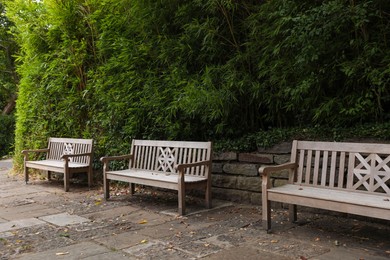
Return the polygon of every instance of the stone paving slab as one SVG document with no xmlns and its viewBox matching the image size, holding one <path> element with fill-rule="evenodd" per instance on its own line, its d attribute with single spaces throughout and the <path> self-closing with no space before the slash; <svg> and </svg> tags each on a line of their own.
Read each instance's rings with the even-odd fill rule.
<svg viewBox="0 0 390 260">
<path fill-rule="evenodd" d="M 142 244 L 122 250 L 130 255 L 130 259 L 141 259 L 139 260 L 148 259 L 167 259 L 172 260 L 193 259 L 197 258 L 192 254 L 181 250 L 177 250 L 174 246 L 167 244 L 162 241 L 158 240 L 152 240 Z"/>
<path fill-rule="evenodd" d="M 130 214 L 123 216 L 123 220 L 126 220 L 136 224 L 140 224 L 144 226 L 156 225 L 164 223 L 167 221 L 171 220 L 174 218 L 171 216 L 163 215 L 153 212 L 149 211 L 139 210 L 140 211 L 135 211 L 130 213 Z"/>
<path fill-rule="evenodd" d="M 118 234 L 107 234 L 107 236 L 102 237 L 94 239 L 96 241 L 109 248 L 113 249 L 120 250 L 128 248 L 139 245 L 146 241 L 150 241 L 152 239 L 144 234 L 140 234 L 136 231 L 128 231 L 130 232 L 125 232 Z"/>
<path fill-rule="evenodd" d="M 390 257 L 386 257 L 374 255 L 370 255 L 368 256 L 366 251 L 364 250 L 349 249 L 349 248 L 338 247 L 326 253 L 312 258 L 314 260 L 327 260 L 332 259 L 353 260 L 357 260 L 355 259 L 364 260 L 386 260 L 390 259 Z M 342 256 L 342 258 L 339 257 Z"/>
<path fill-rule="evenodd" d="M 83 260 L 128 260 L 129 258 L 129 256 L 121 252 L 109 252 L 101 254 L 85 257 L 84 256 Z"/>
<path fill-rule="evenodd" d="M 138 231 L 138 234 L 157 239 L 157 238 L 170 237 L 181 234 L 181 233 L 186 232 L 190 232 L 193 230 L 192 228 L 187 226 L 186 224 L 178 222 L 168 222 L 170 223 L 166 223 L 154 226 L 146 227 Z"/>
<path fill-rule="evenodd" d="M 93 220 L 100 221 L 98 220 L 112 219 L 119 218 L 123 219 L 124 216 L 132 213 L 139 210 L 140 209 L 135 207 L 129 206 L 122 206 L 116 208 L 104 210 L 86 214 L 80 215 L 83 217 Z"/>
<path fill-rule="evenodd" d="M 32 194 L 36 193 L 37 190 L 31 187 L 28 187 L 28 185 L 25 185 L 21 184 L 23 185 L 18 185 L 18 187 L 15 187 L 15 185 L 12 185 L 7 188 L 6 187 L 1 189 L 0 192 L 0 198 L 14 197 L 16 198 L 22 196 L 24 196 L 28 194 Z"/>
<path fill-rule="evenodd" d="M 46 206 L 34 203 L 30 204 L 22 205 L 15 207 L 0 207 L 0 218 L 6 219 L 10 221 L 13 220 L 23 219 L 28 218 L 33 218 L 60 213 L 60 211 Z"/>
<path fill-rule="evenodd" d="M 71 245 L 66 247 L 49 250 L 44 252 L 36 253 L 25 254 L 17 257 L 14 259 L 33 260 L 39 260 L 64 259 L 68 260 L 69 259 L 82 259 L 87 258 L 94 259 L 100 255 L 110 256 L 105 259 L 116 259 L 111 257 L 111 250 L 105 247 L 89 241 L 87 241 Z M 114 253 L 114 256 L 118 254 Z"/>
<path fill-rule="evenodd" d="M 59 226 L 65 226 L 83 223 L 84 222 L 90 222 L 90 220 L 86 218 L 81 217 L 76 215 L 72 215 L 68 213 L 59 213 L 61 214 L 57 214 L 40 217 L 39 219 L 50 223 Z"/>
<path fill-rule="evenodd" d="M 36 218 L 29 218 L 27 219 L 23 219 L 11 221 L 3 223 L 0 223 L 0 232 L 15 230 L 22 228 L 45 224 L 46 223 Z"/>
<path fill-rule="evenodd" d="M 203 259 L 212 260 L 236 260 L 238 259 L 253 260 L 296 260 L 296 258 L 292 258 L 277 254 L 264 251 L 258 248 L 249 247 L 245 246 L 241 246 L 239 247 L 231 248 L 217 252 L 217 253 L 204 257 Z M 336 259 L 334 258 L 330 258 L 326 260 Z"/>
</svg>

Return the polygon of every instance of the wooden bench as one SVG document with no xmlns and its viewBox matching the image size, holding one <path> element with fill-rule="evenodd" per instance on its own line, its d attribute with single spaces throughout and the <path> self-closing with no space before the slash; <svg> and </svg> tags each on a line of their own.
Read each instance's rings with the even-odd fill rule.
<svg viewBox="0 0 390 260">
<path fill-rule="evenodd" d="M 211 142 L 160 141 L 145 140 L 132 140 L 131 154 L 127 155 L 110 157 L 102 157 L 104 180 L 104 195 L 105 199 L 109 199 L 109 184 L 110 180 L 122 181 L 130 183 L 130 194 L 134 194 L 134 184 L 139 184 L 169 189 L 178 191 L 178 210 L 181 215 L 185 215 L 185 191 L 189 189 L 205 189 L 205 195 L 206 207 L 211 208 L 211 170 L 212 162 L 211 160 L 212 148 Z M 128 167 L 122 170 L 109 170 L 109 162 L 115 160 L 123 160 L 128 158 L 129 162 Z"/>
<path fill-rule="evenodd" d="M 381 219 L 390 220 L 390 144 L 347 143 L 335 142 L 296 141 L 292 142 L 291 162 L 276 166 L 264 167 L 259 169 L 262 179 L 262 205 L 263 209 L 262 216 L 264 229 L 271 230 L 271 201 L 275 201 L 289 204 L 289 221 L 297 221 L 297 205 L 348 213 Z M 288 184 L 277 187 L 271 187 L 270 174 L 274 172 L 287 171 L 289 172 Z"/>
<path fill-rule="evenodd" d="M 88 185 L 91 186 L 92 182 L 93 139 L 81 139 L 59 138 L 49 138 L 48 143 L 48 148 L 32 150 L 23 150 L 24 158 L 24 172 L 26 184 L 27 184 L 29 180 L 28 169 L 31 168 L 47 171 L 49 181 L 51 177 L 51 172 L 59 172 L 64 174 L 64 188 L 66 192 L 69 191 L 69 180 L 74 173 L 86 172 L 88 176 Z M 31 153 L 39 154 L 40 153 L 46 153 L 46 158 L 42 160 L 29 160 L 29 154 Z"/>
</svg>

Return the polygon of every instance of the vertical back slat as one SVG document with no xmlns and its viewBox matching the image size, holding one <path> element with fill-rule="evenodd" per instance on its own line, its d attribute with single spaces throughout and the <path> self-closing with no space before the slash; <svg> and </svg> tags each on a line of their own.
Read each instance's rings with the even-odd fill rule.
<svg viewBox="0 0 390 260">
<path fill-rule="evenodd" d="M 305 150 L 300 150 L 299 155 L 299 161 L 298 172 L 298 176 L 297 183 L 302 183 L 303 173 L 304 158 L 305 154 Z"/>
<path fill-rule="evenodd" d="M 208 150 L 204 149 L 202 151 L 202 156 L 201 160 L 204 161 L 205 161 L 207 157 L 206 158 L 207 154 L 206 155 L 207 151 Z M 206 171 L 205 166 L 201 166 L 201 172 L 203 177 L 205 177 L 206 173 L 204 172 Z"/>
<path fill-rule="evenodd" d="M 349 153 L 348 167 L 347 178 L 347 189 L 352 189 L 353 185 L 354 174 L 355 162 L 355 153 Z"/>
<path fill-rule="evenodd" d="M 145 162 L 146 158 L 145 159 L 146 151 L 145 153 L 146 148 L 145 146 L 141 146 L 141 154 L 140 163 L 140 167 L 143 169 L 147 169 L 146 166 Z"/>
<path fill-rule="evenodd" d="M 146 167 L 148 170 L 152 170 L 153 169 L 151 164 L 152 158 L 152 147 L 148 147 L 147 152 L 147 163 Z"/>
<path fill-rule="evenodd" d="M 311 175 L 312 161 L 312 150 L 308 150 L 307 153 L 306 164 L 305 181 L 306 184 L 310 184 L 310 180 L 311 178 L 310 173 Z"/>
<path fill-rule="evenodd" d="M 330 174 L 329 183 L 329 187 L 335 187 L 335 179 L 336 165 L 337 153 L 336 151 L 332 151 L 331 156 L 331 163 Z"/>
<path fill-rule="evenodd" d="M 201 155 L 202 157 L 201 150 L 201 149 L 197 149 L 197 161 L 201 161 Z M 199 166 L 197 167 L 196 168 L 196 174 L 198 177 L 201 173 L 201 167 Z"/>
<path fill-rule="evenodd" d="M 344 179 L 345 163 L 345 152 L 342 152 L 341 151 L 339 160 L 340 160 L 339 166 L 339 170 L 338 175 L 339 173 L 338 180 L 338 188 L 343 188 L 344 186 Z"/>
<path fill-rule="evenodd" d="M 188 156 L 189 158 L 188 152 L 188 148 L 184 148 L 184 152 L 183 161 L 184 165 L 186 163 L 188 163 Z M 186 175 L 188 172 L 188 168 L 186 171 Z"/>
<path fill-rule="evenodd" d="M 153 145 L 152 152 L 152 166 L 151 166 L 152 168 L 151 169 L 157 170 L 158 165 L 157 167 L 158 153 L 158 148 L 154 146 Z"/>
<path fill-rule="evenodd" d="M 134 167 L 136 168 L 140 168 L 140 162 L 139 164 L 140 157 L 139 159 L 140 155 L 140 146 L 137 145 L 135 148 L 135 153 L 136 157 L 135 155 Z"/>
<path fill-rule="evenodd" d="M 191 163 L 192 153 L 192 149 L 191 148 L 187 148 L 188 152 L 187 162 L 185 163 Z M 191 169 L 187 169 L 187 174 L 191 174 L 191 170 L 190 172 Z"/>
<path fill-rule="evenodd" d="M 321 186 L 326 186 L 327 173 L 328 161 L 328 151 L 324 151 L 323 154 L 322 172 L 321 175 Z"/>
<path fill-rule="evenodd" d="M 313 172 L 313 184 L 316 185 L 318 184 L 319 166 L 320 156 L 320 151 L 316 150 L 315 155 L 315 160 Z"/>
</svg>

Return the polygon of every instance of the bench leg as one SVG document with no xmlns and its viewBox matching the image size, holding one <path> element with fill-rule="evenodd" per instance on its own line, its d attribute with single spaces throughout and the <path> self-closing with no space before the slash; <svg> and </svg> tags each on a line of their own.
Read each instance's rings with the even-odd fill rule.
<svg viewBox="0 0 390 260">
<path fill-rule="evenodd" d="M 88 173 L 88 187 L 91 187 L 93 183 L 93 172 L 91 166 L 88 170 L 87 175 Z"/>
<path fill-rule="evenodd" d="M 212 206 L 212 199 L 211 186 L 211 182 L 208 182 L 206 188 L 205 196 L 206 208 L 210 209 Z"/>
<path fill-rule="evenodd" d="M 178 210 L 180 215 L 185 215 L 185 188 L 184 181 L 179 181 L 178 192 Z"/>
<path fill-rule="evenodd" d="M 24 167 L 24 171 L 25 183 L 27 184 L 29 180 L 28 169 L 25 165 Z"/>
<path fill-rule="evenodd" d="M 289 206 L 289 220 L 292 222 L 296 222 L 297 220 L 297 205 L 291 204 Z"/>
<path fill-rule="evenodd" d="M 268 232 L 271 230 L 271 209 L 270 204 L 272 203 L 268 200 L 263 200 L 262 205 L 262 224 L 264 229 Z"/>
<path fill-rule="evenodd" d="M 135 184 L 133 183 L 129 183 L 129 187 L 130 195 L 134 195 L 135 191 Z"/>
<path fill-rule="evenodd" d="M 179 215 L 185 215 L 185 192 L 183 192 L 179 191 L 178 194 L 178 209 Z"/>
<path fill-rule="evenodd" d="M 47 178 L 50 182 L 51 178 L 51 171 L 47 171 Z"/>
<path fill-rule="evenodd" d="M 103 186 L 104 192 L 104 197 L 106 200 L 110 198 L 110 180 L 105 178 L 103 180 L 104 188 Z"/>
<path fill-rule="evenodd" d="M 64 175 L 64 188 L 65 192 L 68 192 L 69 191 L 69 187 L 70 179 L 69 173 L 65 172 Z"/>
</svg>

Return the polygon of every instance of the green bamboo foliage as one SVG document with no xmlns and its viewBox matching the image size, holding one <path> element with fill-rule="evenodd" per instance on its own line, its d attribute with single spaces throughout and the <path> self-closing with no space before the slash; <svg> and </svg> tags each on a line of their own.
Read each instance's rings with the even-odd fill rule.
<svg viewBox="0 0 390 260">
<path fill-rule="evenodd" d="M 386 121 L 389 115 L 389 64 L 390 2 L 381 0 L 355 0 L 300 1 L 284 0 L 266 1 L 244 0 L 161 0 L 157 1 L 131 0 L 15 0 L 7 2 L 7 15 L 15 24 L 14 34 L 21 51 L 17 55 L 20 79 L 16 131 L 16 154 L 26 147 L 38 146 L 51 136 L 93 137 L 97 142 L 96 149 L 97 154 L 121 152 L 128 148 L 131 138 L 145 138 L 199 140 L 239 137 L 249 133 L 276 127 L 308 126 L 312 125 L 345 126 L 366 122 L 374 123 Z"/>
</svg>

